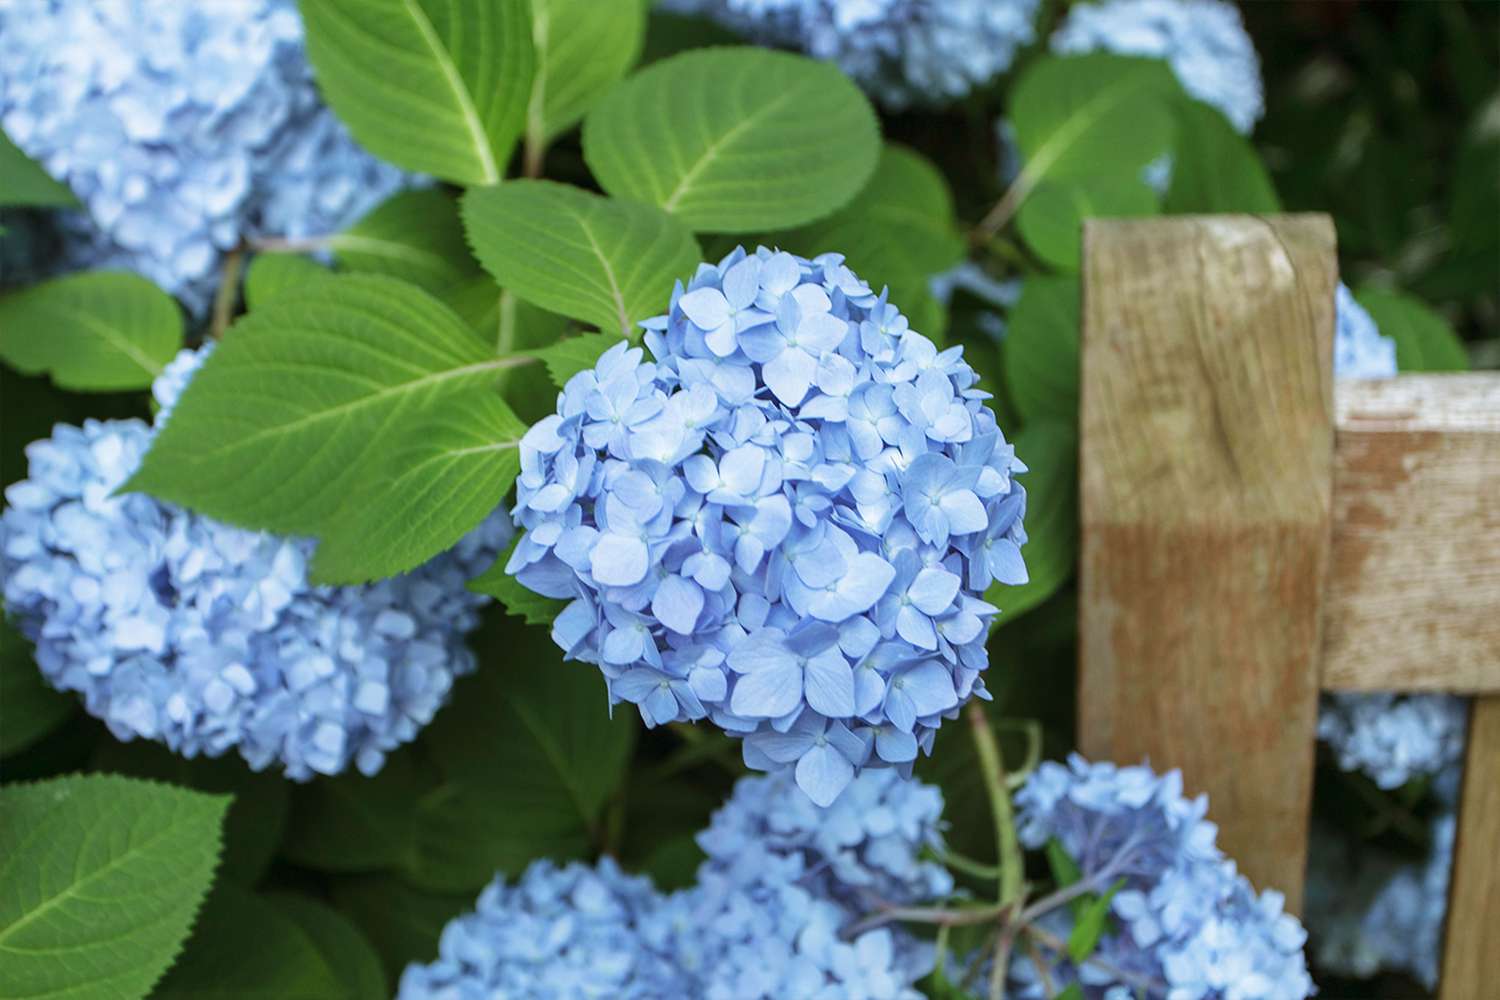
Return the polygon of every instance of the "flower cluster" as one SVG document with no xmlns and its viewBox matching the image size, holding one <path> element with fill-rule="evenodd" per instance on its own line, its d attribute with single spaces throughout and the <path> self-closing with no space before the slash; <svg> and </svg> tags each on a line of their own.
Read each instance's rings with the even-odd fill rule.
<svg viewBox="0 0 1500 1000">
<path fill-rule="evenodd" d="M 257 770 L 277 762 L 292 779 L 336 773 L 353 764 L 368 775 L 380 769 L 386 752 L 412 738 L 442 704 L 455 676 L 472 670 L 474 662 L 462 639 L 477 623 L 478 598 L 464 587 L 503 547 L 511 531 L 503 514 L 492 517 L 449 552 L 406 575 L 358 587 L 312 586 L 306 570 L 315 543 L 230 527 L 140 494 L 113 495 L 138 466 L 153 434 L 142 421 L 126 420 L 57 427 L 52 437 L 28 446 L 30 477 L 6 489 L 7 508 L 0 518 L 0 556 L 6 608 L 36 645 L 36 661 L 52 686 L 82 693 L 87 711 L 104 720 L 119 739 L 155 739 L 186 756 L 219 755 L 234 746 Z M 154 387 L 164 418 L 201 357 L 184 351 Z"/>
<path fill-rule="evenodd" d="M 1112 898 L 1111 911 L 1118 929 L 1103 936 L 1093 959 L 1075 967 L 1063 953 L 1042 951 L 1056 962 L 1041 969 L 1031 957 L 1018 958 L 1010 971 L 1023 997 L 1041 997 L 1077 981 L 1090 997 L 1133 996 L 1132 988 L 1147 980 L 1164 996 L 1209 998 L 1304 998 L 1314 992 L 1301 949 L 1307 936 L 1296 919 L 1282 910 L 1282 896 L 1270 890 L 1257 897 L 1249 883 L 1215 845 L 1216 827 L 1205 819 L 1207 798 L 1185 799 L 1179 771 L 1158 775 L 1147 768 L 1092 764 L 1075 755 L 1065 765 L 1044 762 L 1016 795 L 1021 841 L 1035 849 L 1055 838 L 1077 863 L 1083 878 L 1103 893 L 1121 878 L 1125 884 Z"/>
<path fill-rule="evenodd" d="M 1439 775 L 1433 786 L 1438 807 L 1428 824 L 1428 857 L 1415 861 L 1364 844 L 1350 845 L 1339 832 L 1315 825 L 1311 839 L 1306 900 L 1306 922 L 1314 935 L 1319 965 L 1334 973 L 1366 978 L 1384 970 L 1408 972 L 1432 990 L 1436 986 L 1455 841 L 1460 768 L 1453 767 Z"/>
<path fill-rule="evenodd" d="M 952 890 L 946 871 L 918 857 L 921 848 L 938 845 L 939 792 L 886 771 L 864 773 L 837 804 L 826 811 L 811 805 L 786 775 L 744 779 L 698 840 L 707 855 L 693 888 L 658 897 L 644 880 L 625 877 L 608 858 L 593 869 L 535 862 L 512 888 L 497 880 L 480 895 L 477 912 L 458 918 L 444 930 L 436 963 L 408 967 L 400 983 L 399 1000 L 500 996 L 645 998 L 676 996 L 723 1000 L 791 997 L 829 1000 L 919 998 L 912 985 L 933 968 L 933 949 L 899 930 L 878 928 L 844 941 L 840 933 L 878 900 L 900 905 L 922 902 Z"/>
<path fill-rule="evenodd" d="M 1334 750 L 1340 768 L 1365 772 L 1381 789 L 1396 789 L 1418 776 L 1440 774 L 1461 762 L 1465 745 L 1467 705 L 1463 699 L 1448 695 L 1422 694 L 1363 693 L 1325 698 L 1319 715 L 1318 736 Z"/>
<path fill-rule="evenodd" d="M 800 49 L 817 58 L 832 61 L 875 97 L 897 110 L 914 103 L 959 99 L 1009 68 L 1017 50 L 1034 40 L 1033 24 L 1040 0 L 667 0 L 666 8 L 686 13 L 702 13 L 761 44 Z"/>
<path fill-rule="evenodd" d="M 764 771 L 795 766 L 797 781 L 820 806 L 830 803 L 864 764 L 909 769 L 919 750 L 930 751 L 937 725 L 983 688 L 987 624 L 998 610 L 980 598 L 992 581 L 1017 584 L 1027 578 L 1020 554 L 1025 493 L 1010 474 L 1025 470 L 1001 434 L 960 348 L 940 351 L 831 253 L 811 261 L 761 248 L 752 256 L 739 249 L 673 291 L 670 313 L 645 322 L 654 364 L 622 342 L 567 382 L 555 413 L 534 424 L 523 440 L 514 518 L 524 529 L 506 569 L 537 594 L 571 601 L 554 622 L 553 638 L 569 655 L 601 666 L 613 700 L 636 703 L 648 726 L 707 718 L 745 740 L 746 763 Z"/>
<path fill-rule="evenodd" d="M 321 102 L 302 48 L 302 28 L 294 0 L 238 0 L 229 4 L 135 3 L 124 0 L 34 0 L 0 5 L 0 125 L 18 146 L 74 191 L 85 210 L 63 219 L 73 267 L 122 267 L 143 273 L 201 314 L 212 296 L 220 254 L 249 235 L 300 237 L 336 232 L 406 182 L 404 174 L 365 153 Z"/>
<path fill-rule="evenodd" d="M 1337 286 L 1335 302 L 1335 346 L 1334 369 L 1337 378 L 1387 378 L 1397 374 L 1396 346 L 1393 340 L 1381 334 L 1372 317 L 1357 301 L 1348 287 L 1341 283 Z"/>
<path fill-rule="evenodd" d="M 1166 60 L 1188 94 L 1220 110 L 1239 132 L 1248 134 L 1264 112 L 1264 97 L 1258 58 L 1235 5 L 1221 0 L 1107 0 L 1101 4 L 1083 3 L 1070 6 L 1066 20 L 1050 40 L 1051 51 L 1063 54 L 1101 51 Z"/>
</svg>

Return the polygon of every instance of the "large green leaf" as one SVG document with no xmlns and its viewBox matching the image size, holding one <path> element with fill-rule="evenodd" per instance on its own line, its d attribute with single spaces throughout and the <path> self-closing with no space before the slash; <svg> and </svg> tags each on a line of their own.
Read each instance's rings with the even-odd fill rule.
<svg viewBox="0 0 1500 1000">
<path fill-rule="evenodd" d="M 639 56 L 644 35 L 647 3 L 642 0 L 612 0 L 606 4 L 593 0 L 532 0 L 533 37 L 537 54 L 537 65 L 529 102 L 526 131 L 528 149 L 540 149 L 555 136 L 575 124 L 615 84 L 625 75 Z"/>
<path fill-rule="evenodd" d="M 183 393 L 173 420 L 160 432 L 127 489 L 147 492 L 225 521 L 283 533 L 317 534 L 360 482 L 385 470 L 389 448 L 420 415 L 431 413 L 452 396 L 493 383 L 496 373 L 517 360 L 499 358 L 454 312 L 414 286 L 380 275 L 328 276 L 290 288 L 242 319 L 228 332 Z"/>
<path fill-rule="evenodd" d="M 85 391 L 137 389 L 148 386 L 183 343 L 183 319 L 174 300 L 145 278 L 125 272 L 92 272 L 66 276 L 0 297 L 0 358 L 25 374 L 47 373 L 62 388 Z"/>
<path fill-rule="evenodd" d="M 1178 123 L 1171 178 L 1164 204 L 1165 211 L 1175 214 L 1202 213 L 1272 213 L 1280 211 L 1279 200 L 1266 170 L 1248 139 L 1237 132 L 1226 118 L 1214 107 L 1192 100 L 1178 101 L 1175 108 Z"/>
<path fill-rule="evenodd" d="M 0 788 L 0 996 L 75 999 L 143 996 L 176 956 L 211 882 L 219 851 L 220 824 L 229 800 L 160 784 L 110 776 L 73 776 Z"/>
<path fill-rule="evenodd" d="M 382 473 L 364 482 L 345 516 L 334 520 L 320 538 L 313 565 L 314 579 L 323 583 L 359 583 L 409 570 L 450 547 L 498 507 L 520 470 L 519 443 L 527 428 L 493 389 L 477 388 L 448 400 L 427 418 L 416 422 L 390 445 L 390 459 Z"/>
<path fill-rule="evenodd" d="M 56 690 L 47 684 L 33 659 L 31 644 L 0 616 L 0 714 L 0 757 L 17 752 L 33 744 L 55 728 L 76 710 L 77 704 L 74 698 Z"/>
<path fill-rule="evenodd" d="M 619 336 L 608 333 L 585 333 L 563 338 L 546 347 L 530 350 L 528 354 L 541 360 L 545 365 L 552 382 L 559 388 L 565 387 L 568 380 L 581 371 L 594 368 L 602 354 L 622 341 Z"/>
<path fill-rule="evenodd" d="M 1020 298 L 1011 311 L 1003 345 L 1005 382 L 1009 398 L 1025 425 L 1039 419 L 1053 419 L 1071 426 L 1077 426 L 1079 399 L 1080 280 L 1073 276 L 1035 276 L 1025 279 Z"/>
<path fill-rule="evenodd" d="M 607 332 L 633 337 L 638 321 L 666 311 L 674 281 L 688 277 L 701 256 L 692 234 L 679 222 L 657 208 L 633 202 L 607 198 L 554 182 L 522 180 L 470 191 L 464 198 L 463 215 L 470 242 L 481 262 L 502 287 L 542 308 L 590 323 Z"/>
<path fill-rule="evenodd" d="M 398 192 L 382 202 L 352 226 L 327 241 L 338 262 L 348 270 L 390 275 L 410 282 L 437 294 L 479 273 L 465 241 L 456 199 L 442 190 L 431 188 Z"/>
<path fill-rule="evenodd" d="M 463 184 L 498 183 L 524 121 L 535 61 L 527 0 L 300 0 L 309 54 L 323 95 L 359 141 L 374 154 L 404 168 Z"/>
<path fill-rule="evenodd" d="M 268 899 L 226 882 L 219 884 L 208 899 L 183 954 L 153 994 L 153 1000 L 281 1000 L 286 997 L 307 1000 L 364 1000 L 345 985 L 318 942 L 280 907 Z"/>
<path fill-rule="evenodd" d="M 1017 479 L 1028 490 L 1024 525 L 1029 538 L 1022 550 L 1030 581 L 1017 587 L 994 583 L 986 592 L 984 599 L 1002 609 L 995 626 L 1002 628 L 1041 603 L 1071 577 L 1076 562 L 1078 543 L 1077 444 L 1075 427 L 1061 421 L 1045 419 L 1028 423 L 1014 439 L 1017 456 L 1032 470 Z"/>
<path fill-rule="evenodd" d="M 338 879 L 333 883 L 332 894 L 339 909 L 354 920 L 376 947 L 389 978 L 397 979 L 410 962 L 431 962 L 437 957 L 439 936 L 450 919 L 475 907 L 473 892 L 440 893 L 415 887 L 394 875 L 366 875 Z"/>
<path fill-rule="evenodd" d="M 77 200 L 67 186 L 55 180 L 38 164 L 29 158 L 0 130 L 0 207 L 9 206 L 62 207 L 77 206 Z"/>
<path fill-rule="evenodd" d="M 847 206 L 821 221 L 778 236 L 774 241 L 784 248 L 808 257 L 827 252 L 843 253 L 856 273 L 877 288 L 905 279 L 922 278 L 953 266 L 963 257 L 964 245 L 955 221 L 953 197 L 942 174 L 922 155 L 903 146 L 888 144 L 883 148 L 875 173 L 861 192 Z"/>
<path fill-rule="evenodd" d="M 1046 57 L 1035 61 L 1016 83 L 1011 96 L 1010 116 L 1024 164 L 1015 184 L 1022 197 L 1044 180 L 1071 181 L 1100 176 L 1136 176 L 1148 163 L 1169 151 L 1174 133 L 1173 108 L 1182 93 L 1169 69 L 1161 62 L 1093 52 L 1082 56 Z"/>
<path fill-rule="evenodd" d="M 1463 343 L 1443 317 L 1419 301 L 1397 292 L 1366 286 L 1357 293 L 1356 299 L 1368 312 L 1382 334 L 1396 342 L 1398 370 L 1405 372 L 1468 370 L 1469 362 Z"/>
<path fill-rule="evenodd" d="M 1148 184 L 1137 176 L 1136 175 L 1103 176 L 1071 181 L 1045 181 L 1039 184 L 1022 206 L 1017 217 L 1017 228 L 1028 245 L 1041 260 L 1059 270 L 1075 272 L 1081 268 L 1082 225 L 1089 218 L 1150 216 L 1158 212 L 1158 197 Z"/>
<path fill-rule="evenodd" d="M 651 65 L 610 92 L 585 119 L 583 137 L 585 159 L 606 192 L 663 207 L 698 231 L 741 233 L 803 225 L 844 206 L 866 183 L 879 155 L 879 128 L 872 108 L 857 88 L 834 65 L 786 53 L 750 48 L 714 48 L 687 52 Z"/>
<path fill-rule="evenodd" d="M 476 640 L 482 665 L 476 675 L 460 681 L 452 702 L 428 729 L 423 739 L 444 775 L 444 784 L 415 803 L 419 860 L 403 872 L 416 885 L 442 891 L 478 888 L 498 871 L 515 875 L 537 857 L 568 858 L 587 856 L 601 840 L 604 808 L 623 782 L 638 728 L 638 712 L 622 706 L 610 719 L 604 680 L 593 665 L 566 661 L 544 630 L 507 623 Z"/>
<path fill-rule="evenodd" d="M 245 274 L 244 289 L 246 308 L 252 310 L 259 308 L 286 289 L 294 287 L 308 280 L 317 278 L 326 274 L 327 269 L 311 258 L 289 253 L 266 252 L 256 254 L 251 260 Z"/>
</svg>

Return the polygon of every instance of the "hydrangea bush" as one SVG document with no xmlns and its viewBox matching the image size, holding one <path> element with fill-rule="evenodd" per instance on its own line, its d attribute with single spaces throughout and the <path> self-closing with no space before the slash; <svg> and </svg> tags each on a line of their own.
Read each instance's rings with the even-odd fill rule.
<svg viewBox="0 0 1500 1000">
<path fill-rule="evenodd" d="M 1066 758 L 1073 658 L 1080 226 L 1090 216 L 1280 211 L 1278 193 L 1248 134 L 1273 128 L 1250 35 L 1223 0 L 1116 0 L 1054 7 L 1031 0 L 676 0 L 661 4 L 567 0 L 15 0 L 0 7 L 0 359 L 5 364 L 0 657 L 0 995 L 436 997 L 1155 998 L 1303 998 L 1317 977 L 1399 969 L 1430 985 L 1451 847 L 1463 704 L 1431 696 L 1333 697 L 1322 710 L 1323 797 L 1363 805 L 1318 834 L 1306 936 L 1273 887 L 1248 884 L 1176 772 Z M 1337 299 L 1336 371 L 1370 378 L 1462 355 L 1443 322 L 1352 270 Z M 1011 130 L 1004 171 L 990 149 L 995 120 Z"/>
</svg>

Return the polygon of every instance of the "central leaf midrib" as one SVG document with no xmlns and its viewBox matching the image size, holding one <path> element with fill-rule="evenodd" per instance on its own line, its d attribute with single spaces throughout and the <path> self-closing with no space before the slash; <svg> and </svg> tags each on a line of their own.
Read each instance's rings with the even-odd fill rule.
<svg viewBox="0 0 1500 1000">
<path fill-rule="evenodd" d="M 459 111 L 478 154 L 485 184 L 494 184 L 501 179 L 482 120 L 464 81 L 449 53 L 442 45 L 430 20 L 414 0 L 403 0 L 403 5 L 435 60 L 459 107 Z"/>
</svg>

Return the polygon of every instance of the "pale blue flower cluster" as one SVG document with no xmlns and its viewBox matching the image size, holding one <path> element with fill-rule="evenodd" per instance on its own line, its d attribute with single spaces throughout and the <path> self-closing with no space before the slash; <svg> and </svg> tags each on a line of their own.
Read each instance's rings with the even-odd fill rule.
<svg viewBox="0 0 1500 1000">
<path fill-rule="evenodd" d="M 667 0 L 665 7 L 685 13 L 703 14 L 761 44 L 799 49 L 816 58 L 832 61 L 876 98 L 894 108 L 957 100 L 1009 68 L 1018 50 L 1033 41 L 1038 0 Z"/>
<path fill-rule="evenodd" d="M 1362 844 L 1353 849 L 1341 832 L 1315 825 L 1311 839 L 1305 919 L 1313 934 L 1319 966 L 1344 976 L 1370 977 L 1384 970 L 1407 972 L 1432 990 L 1436 986 L 1455 841 L 1460 767 L 1451 767 L 1436 778 L 1433 787 L 1438 807 L 1428 824 L 1429 850 L 1425 859 L 1414 861 Z"/>
<path fill-rule="evenodd" d="M 85 210 L 65 216 L 69 267 L 121 267 L 139 272 L 182 299 L 193 313 L 202 314 L 213 294 L 221 254 L 249 236 L 315 237 L 340 230 L 408 181 L 404 174 L 361 149 L 319 98 L 303 49 L 301 23 L 294 0 L 240 0 L 209 5 L 135 0 L 15 0 L 0 5 L 0 126 L 19 147 L 75 192 Z"/>
<path fill-rule="evenodd" d="M 1102 936 L 1094 960 L 1074 966 L 1065 955 L 1044 953 L 1044 969 L 1028 956 L 1014 961 L 1011 974 L 1022 996 L 1040 998 L 1077 981 L 1087 997 L 1114 1000 L 1135 997 L 1138 981 L 1149 981 L 1162 996 L 1215 1000 L 1299 1000 L 1314 993 L 1302 950 L 1307 936 L 1297 920 L 1283 910 L 1283 897 L 1272 890 L 1258 895 L 1215 844 L 1217 827 L 1206 819 L 1207 797 L 1184 798 L 1180 771 L 1159 776 L 1146 767 L 1091 763 L 1075 755 L 1065 764 L 1044 762 L 1016 795 L 1020 838 L 1026 846 L 1038 849 L 1054 838 L 1076 862 L 1084 878 L 1103 893 L 1123 877 L 1125 883 L 1110 903 L 1116 929 Z M 1130 974 L 1137 982 L 1123 980 L 1120 971 Z M 1064 913 L 1053 919 L 1072 920 Z"/>
<path fill-rule="evenodd" d="M 951 892 L 952 880 L 939 865 L 919 859 L 923 848 L 940 846 L 938 823 L 943 801 L 938 791 L 887 771 L 863 773 L 834 807 L 824 810 L 809 803 L 787 774 L 743 779 L 698 840 L 707 855 L 693 887 L 660 897 L 645 880 L 624 876 L 608 857 L 593 868 L 535 862 L 513 887 L 498 879 L 480 895 L 477 912 L 456 919 L 443 931 L 438 961 L 406 969 L 398 995 L 401 1000 L 487 1000 L 492 997 L 565 998 L 751 1000 L 795 997 L 799 1000 L 919 1000 L 913 984 L 933 969 L 934 949 L 899 929 L 877 927 L 846 940 L 842 932 L 877 904 L 913 905 Z"/>
<path fill-rule="evenodd" d="M 1052 51 L 1061 54 L 1101 51 L 1166 60 L 1189 95 L 1218 109 L 1240 132 L 1248 134 L 1264 112 L 1264 97 L 1258 57 L 1235 6 L 1223 0 L 1106 0 L 1102 3 L 1076 3 L 1069 8 L 1065 21 L 1049 40 Z"/>
<path fill-rule="evenodd" d="M 472 671 L 475 659 L 462 640 L 476 625 L 480 598 L 465 587 L 503 548 L 512 530 L 502 512 L 490 518 L 450 551 L 406 575 L 358 587 L 312 586 L 306 573 L 314 542 L 230 527 L 140 494 L 113 495 L 137 468 L 154 432 L 138 419 L 65 426 L 27 448 L 30 477 L 6 489 L 7 508 L 0 518 L 0 556 L 6 610 L 36 646 L 36 660 L 49 684 L 82 694 L 86 710 L 105 721 L 118 739 L 153 739 L 186 756 L 216 756 L 234 748 L 257 770 L 276 764 L 294 779 L 340 772 L 352 764 L 368 775 L 380 769 L 386 753 L 413 737 L 443 703 L 455 676 Z M 163 419 L 201 358 L 185 351 L 154 386 Z"/>
<path fill-rule="evenodd" d="M 1397 356 L 1395 341 L 1381 334 L 1372 317 L 1358 302 L 1350 290 L 1341 281 L 1336 290 L 1334 371 L 1338 378 L 1386 378 L 1397 375 Z"/>
<path fill-rule="evenodd" d="M 739 249 L 674 290 L 669 313 L 643 323 L 654 363 L 622 342 L 567 382 L 555 412 L 532 427 L 523 439 L 514 517 L 525 530 L 505 568 L 538 594 L 571 601 L 554 622 L 553 637 L 568 655 L 601 666 L 613 701 L 635 703 L 648 726 L 706 718 L 745 740 L 745 760 L 759 770 L 794 768 L 798 782 L 820 806 L 832 802 L 862 766 L 893 766 L 908 774 L 919 750 L 930 752 L 937 726 L 983 688 L 987 626 L 998 610 L 980 597 L 992 582 L 1023 583 L 1024 491 L 1010 476 L 1025 469 L 1005 441 L 959 347 L 941 351 L 831 253 L 811 261 L 762 248 L 750 255 Z"/>
<path fill-rule="evenodd" d="M 1382 789 L 1396 789 L 1418 776 L 1440 774 L 1461 763 L 1465 747 L 1467 704 L 1463 698 L 1439 694 L 1398 694 L 1378 692 L 1331 696 L 1323 700 L 1318 722 L 1318 736 L 1334 751 L 1340 768 L 1364 772 Z"/>
</svg>

